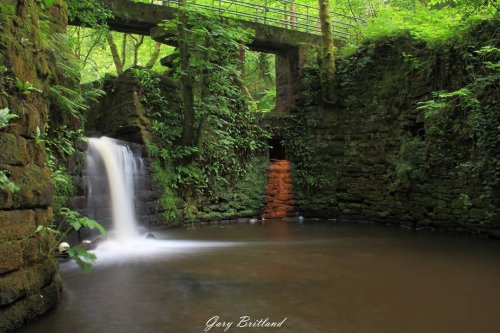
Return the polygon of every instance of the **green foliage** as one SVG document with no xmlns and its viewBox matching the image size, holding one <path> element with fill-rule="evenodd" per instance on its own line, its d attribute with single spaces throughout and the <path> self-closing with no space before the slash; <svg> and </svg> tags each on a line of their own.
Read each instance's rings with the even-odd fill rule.
<svg viewBox="0 0 500 333">
<path fill-rule="evenodd" d="M 67 253 L 77 264 L 85 273 L 90 273 L 97 259 L 96 255 L 88 251 L 80 245 L 76 245 L 68 249 Z"/>
<path fill-rule="evenodd" d="M 269 112 L 273 110 L 275 106 L 276 94 L 276 80 L 275 76 L 276 72 L 275 67 L 275 55 L 247 50 L 245 53 L 245 73 L 243 85 L 255 106 L 255 111 L 262 112 Z"/>
<path fill-rule="evenodd" d="M 11 18 L 15 15 L 16 12 L 16 8 L 12 5 L 11 5 L 1 2 L 0 5 L 0 23 L 5 20 L 5 21 Z M 1 28 L 1 23 L 0 26 Z"/>
<path fill-rule="evenodd" d="M 387 177 L 389 181 L 389 189 L 392 191 L 408 191 L 410 188 L 412 183 L 422 183 L 426 178 L 429 170 L 428 153 L 428 143 L 418 137 L 413 137 L 408 135 L 408 136 L 402 138 L 399 154 L 393 162 L 394 166 L 394 170 L 388 173 Z"/>
<path fill-rule="evenodd" d="M 208 195 L 227 187 L 234 180 L 242 177 L 248 171 L 245 163 L 255 152 L 264 147 L 262 140 L 264 133 L 256 123 L 255 116 L 249 109 L 247 101 L 241 92 L 240 70 L 238 60 L 241 44 L 248 39 L 248 33 L 233 25 L 195 11 L 186 10 L 190 27 L 187 41 L 190 52 L 190 69 L 195 77 L 195 95 L 195 104 L 197 136 L 195 146 L 183 146 L 178 144 L 181 136 L 183 115 L 182 110 L 172 104 L 179 103 L 179 97 L 165 96 L 159 89 L 160 79 L 141 69 L 134 69 L 133 72 L 139 83 L 142 100 L 148 107 L 148 114 L 152 120 L 152 130 L 155 144 L 148 145 L 150 154 L 163 162 L 156 166 L 156 173 L 162 184 L 164 195 L 160 202 L 170 219 L 180 205 L 174 200 L 173 191 L 190 203 L 184 205 L 184 218 L 191 216 L 196 211 L 190 208 L 197 201 L 196 197 Z M 175 60 L 172 72 L 174 79 L 180 78 L 183 74 Z M 176 22 L 166 22 L 162 26 L 167 29 L 177 27 Z M 202 87 L 201 82 L 207 82 L 208 87 Z M 202 89 L 206 89 L 211 93 L 203 94 Z"/>
<path fill-rule="evenodd" d="M 0 189 L 4 190 L 9 191 L 12 193 L 18 192 L 19 188 L 15 183 L 10 180 L 4 172 L 0 170 Z"/>
<path fill-rule="evenodd" d="M 352 54 L 353 46 L 364 40 L 372 41 L 377 39 L 400 35 L 403 32 L 408 32 L 417 40 L 426 42 L 429 47 L 439 47 L 439 45 L 448 44 L 458 39 L 472 26 L 485 19 L 498 17 L 498 1 L 461 0 L 445 1 L 430 1 L 426 4 L 416 1 L 387 1 L 374 3 L 370 11 L 362 12 L 364 6 L 360 5 L 358 15 L 367 19 L 367 23 L 360 26 L 359 30 L 351 32 L 358 37 L 350 42 L 343 54 Z"/>
<path fill-rule="evenodd" d="M 500 181 L 500 114 L 498 110 L 499 99 L 497 94 L 500 83 L 500 50 L 497 46 L 499 39 L 491 39 L 489 44 L 480 43 L 460 50 L 459 56 L 467 61 L 464 76 L 466 80 L 464 85 L 459 89 L 451 91 L 437 91 L 432 94 L 432 98 L 419 104 L 418 108 L 424 112 L 426 136 L 429 140 L 429 164 L 434 165 L 446 165 L 456 174 L 456 178 L 465 184 L 472 184 L 476 181 L 481 182 L 477 186 L 481 186 L 485 202 L 494 196 L 494 189 L 499 187 Z M 460 198 L 464 204 L 464 208 L 468 209 L 471 205 L 467 195 L 463 194 Z M 495 217 L 492 209 L 488 211 L 487 218 L 491 220 Z M 474 41 L 469 41 L 469 45 L 473 45 Z"/>
<path fill-rule="evenodd" d="M 42 93 L 42 91 L 36 88 L 29 82 L 24 82 L 16 78 L 16 82 L 15 85 L 20 94 L 24 95 L 28 95 L 32 93 L 33 92 Z"/>
<path fill-rule="evenodd" d="M 66 0 L 68 6 L 69 14 L 69 19 L 72 21 L 76 21 L 81 22 L 81 24 L 85 26 L 96 27 L 103 25 L 105 25 L 108 19 L 113 17 L 112 11 L 105 6 L 102 1 L 92 0 Z"/>
<path fill-rule="evenodd" d="M 89 108 L 89 104 L 105 94 L 102 90 L 91 87 L 82 87 L 80 83 L 81 61 L 73 55 L 70 45 L 70 38 L 65 34 L 51 34 L 46 40 L 46 48 L 53 53 L 55 61 L 55 69 L 58 76 L 52 78 L 54 81 L 49 90 L 50 109 L 49 120 L 43 132 L 38 135 L 37 142 L 44 144 L 47 154 L 47 165 L 52 173 L 52 182 L 55 192 L 54 208 L 56 212 L 67 204 L 68 199 L 74 194 L 74 187 L 72 178 L 64 165 L 66 160 L 76 152 L 75 147 L 76 142 L 84 140 L 83 134 L 84 114 Z"/>
<path fill-rule="evenodd" d="M 18 117 L 18 116 L 14 114 L 11 114 L 9 109 L 7 108 L 3 108 L 5 109 L 0 109 L 0 129 L 7 126 L 9 122 L 13 119 L 19 118 Z"/>
<path fill-rule="evenodd" d="M 0 189 L 12 192 L 13 193 L 19 190 L 15 183 L 10 180 L 4 172 L 0 170 Z M 8 125 L 9 121 L 18 117 L 17 115 L 11 114 L 10 115 L 10 110 L 7 108 L 3 108 L 5 109 L 0 109 L 0 130 Z"/>
<path fill-rule="evenodd" d="M 425 111 L 426 131 L 429 135 L 445 137 L 451 135 L 462 137 L 474 141 L 476 148 L 483 150 L 488 153 L 489 160 L 494 163 L 499 163 L 498 149 L 500 142 L 500 135 L 498 130 L 499 116 L 497 111 L 498 101 L 494 94 L 488 94 L 498 89 L 500 78 L 500 71 L 498 67 L 500 63 L 500 50 L 496 47 L 488 45 L 472 52 L 467 52 L 463 55 L 472 62 L 468 69 L 469 74 L 473 79 L 469 84 L 455 91 L 438 91 L 433 93 L 433 99 L 420 103 L 418 108 Z"/>
<path fill-rule="evenodd" d="M 463 193 L 461 194 L 460 194 L 459 198 L 462 204 L 464 209 L 468 210 L 469 209 L 473 206 L 473 204 L 470 199 L 469 195 Z"/>
<path fill-rule="evenodd" d="M 275 107 L 276 97 L 276 86 L 273 87 L 262 91 L 259 95 L 256 101 L 256 105 L 257 107 L 256 111 L 266 113 L 264 112 L 269 112 L 273 111 Z"/>
<path fill-rule="evenodd" d="M 94 230 L 98 230 L 101 235 L 106 235 L 106 230 L 97 222 L 81 215 L 77 212 L 64 207 L 59 210 L 58 215 L 61 219 L 58 227 L 52 226 L 45 226 L 39 225 L 34 233 L 44 233 L 54 235 L 56 240 L 49 252 L 50 255 L 56 250 L 59 244 L 65 239 L 69 232 L 77 232 L 83 228 Z M 67 252 L 70 258 L 74 260 L 86 273 L 90 272 L 97 258 L 94 254 L 89 252 L 79 244 L 68 249 Z"/>
<path fill-rule="evenodd" d="M 59 211 L 63 207 L 68 204 L 68 199 L 75 194 L 75 188 L 73 182 L 73 178 L 68 173 L 66 168 L 60 166 L 57 168 L 51 166 L 52 176 L 51 181 L 54 188 L 54 210 Z"/>
<path fill-rule="evenodd" d="M 45 9 L 49 8 L 54 5 L 55 1 L 56 0 L 37 0 L 37 1 L 42 7 L 43 8 Z"/>
<path fill-rule="evenodd" d="M 64 220 L 73 230 L 78 231 L 82 228 L 91 229 L 91 230 L 95 229 L 99 231 L 101 235 L 106 235 L 106 231 L 100 224 L 93 220 L 86 217 L 82 216 L 77 212 L 71 210 L 67 208 L 61 208 L 58 213 Z"/>
<path fill-rule="evenodd" d="M 82 68 L 80 60 L 74 56 L 70 44 L 69 37 L 65 34 L 54 34 L 49 37 L 47 47 L 52 51 L 55 57 L 55 65 L 57 70 L 62 76 L 62 80 L 64 84 L 55 84 L 50 87 L 50 98 L 53 108 L 67 116 L 79 119 L 83 119 L 83 113 L 89 109 L 89 103 L 96 101 L 105 94 L 102 90 L 89 86 L 82 88 L 80 85 L 80 75 Z"/>
<path fill-rule="evenodd" d="M 174 180 L 175 175 L 172 168 L 168 167 L 162 167 L 159 161 L 153 161 L 152 166 L 154 175 L 154 179 L 161 191 L 161 196 L 157 201 L 158 209 L 162 212 L 165 219 L 169 224 L 177 224 L 178 222 L 179 213 L 178 209 L 180 200 L 175 191 Z M 150 152 L 156 148 L 152 145 L 148 145 Z"/>
<path fill-rule="evenodd" d="M 162 147 L 167 147 L 172 149 L 154 151 L 153 153 L 165 160 L 176 157 L 172 156 L 176 141 L 180 138 L 181 134 L 182 119 L 181 110 L 175 105 L 179 100 L 174 96 L 164 96 L 160 89 L 160 79 L 149 71 L 144 69 L 135 68 L 131 71 L 138 81 L 139 85 L 139 94 L 143 103 L 147 104 L 148 115 L 152 122 L 151 130 L 157 142 L 160 142 Z"/>
</svg>

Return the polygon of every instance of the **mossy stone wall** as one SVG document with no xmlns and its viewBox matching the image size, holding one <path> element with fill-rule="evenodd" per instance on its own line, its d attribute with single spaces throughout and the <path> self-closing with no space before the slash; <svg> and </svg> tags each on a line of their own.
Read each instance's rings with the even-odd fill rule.
<svg viewBox="0 0 500 333">
<path fill-rule="evenodd" d="M 35 232 L 37 226 L 48 226 L 52 221 L 52 209 L 53 193 L 50 173 L 45 164 L 45 150 L 37 135 L 43 131 L 47 122 L 48 107 L 47 101 L 50 85 L 52 57 L 48 51 L 44 50 L 42 40 L 44 34 L 64 31 L 67 20 L 67 10 L 63 1 L 59 0 L 50 9 L 42 9 L 36 0 L 8 0 L 1 2 L 0 33 L 0 66 L 6 69 L 0 76 L 0 109 L 7 108 L 19 117 L 8 126 L 0 129 L 0 169 L 4 170 L 20 189 L 14 193 L 0 189 L 0 332 L 12 330 L 44 313 L 59 302 L 61 283 L 57 271 L 57 262 L 47 254 L 52 245 L 53 239 Z M 30 83 L 42 92 L 23 93 L 15 87 L 16 80 Z M 42 15 L 47 18 L 48 27 L 42 27 L 39 20 Z"/>
<path fill-rule="evenodd" d="M 186 213 L 185 204 L 179 194 L 173 189 L 169 179 L 173 176 L 173 167 L 159 167 L 161 161 L 148 156 L 145 143 L 152 142 L 151 129 L 151 122 L 147 117 L 147 106 L 142 100 L 142 93 L 139 83 L 133 75 L 132 71 L 129 70 L 119 77 L 109 77 L 105 79 L 101 87 L 108 94 L 88 112 L 86 129 L 89 135 L 105 135 L 118 139 L 131 142 L 131 146 L 142 145 L 143 156 L 145 160 L 145 166 L 148 175 L 146 184 L 137 191 L 137 203 L 136 208 L 141 222 L 146 226 L 155 226 L 167 224 L 175 225 L 192 220 L 208 222 L 235 220 L 239 218 L 257 217 L 262 214 L 264 205 L 268 158 L 265 153 L 254 157 L 248 164 L 248 172 L 245 176 L 231 180 L 230 190 L 225 189 L 216 191 L 210 196 L 201 196 L 190 205 L 190 212 Z M 160 77 L 160 88 L 169 106 L 176 112 L 180 110 L 180 99 L 178 89 L 168 77 Z M 86 206 L 85 193 L 81 192 L 79 197 L 72 198 L 73 208 L 85 213 Z"/>
<path fill-rule="evenodd" d="M 444 124 L 445 132 L 442 136 L 433 134 L 418 103 L 432 99 L 432 92 L 440 90 L 455 91 L 471 82 L 466 67 L 473 65 L 463 55 L 493 43 L 498 47 L 498 40 L 493 39 L 495 28 L 486 24 L 471 32 L 471 39 L 476 44 L 454 45 L 432 49 L 406 35 L 383 40 L 363 45 L 352 57 L 339 61 L 335 89 L 339 99 L 336 105 L 325 107 L 320 104 L 320 88 L 314 79 L 319 74 L 313 69 L 305 71 L 310 77 L 302 88 L 303 93 L 297 112 L 304 120 L 295 130 L 303 133 L 303 142 L 306 146 L 308 161 L 305 167 L 295 168 L 295 198 L 298 210 L 305 214 L 352 221 L 368 221 L 402 225 L 412 228 L 427 228 L 460 231 L 474 234 L 481 233 L 496 237 L 500 236 L 499 184 L 486 180 L 485 173 L 495 173 L 495 163 L 485 164 L 480 157 L 484 154 L 469 137 L 461 136 L 460 128 L 467 126 L 467 118 L 451 118 Z M 498 105 L 499 99 L 498 89 L 478 96 L 482 105 Z M 480 166 L 488 166 L 481 174 L 459 172 L 460 168 L 472 159 Z M 441 160 L 431 159 L 436 153 L 428 150 L 439 146 L 441 156 L 451 156 Z M 310 177 L 304 182 L 304 173 Z M 295 157 L 295 165 L 301 160 Z"/>
</svg>

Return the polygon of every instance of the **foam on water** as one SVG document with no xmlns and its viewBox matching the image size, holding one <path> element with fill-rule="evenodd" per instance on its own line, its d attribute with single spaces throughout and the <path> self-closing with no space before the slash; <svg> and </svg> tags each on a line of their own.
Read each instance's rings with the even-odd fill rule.
<svg viewBox="0 0 500 333">
<path fill-rule="evenodd" d="M 144 163 L 141 158 L 135 155 L 127 145 L 120 141 L 105 137 L 88 139 L 87 162 L 88 173 L 95 176 L 88 178 L 88 202 L 109 202 L 111 207 L 112 228 L 107 239 L 101 242 L 93 252 L 97 255 L 99 264 L 151 258 L 155 257 L 193 253 L 197 253 L 211 249 L 236 245 L 236 242 L 221 242 L 148 239 L 138 231 L 138 221 L 135 210 L 135 195 L 134 180 L 141 174 Z M 102 182 L 106 182 L 109 188 L 109 197 L 103 199 Z"/>
</svg>

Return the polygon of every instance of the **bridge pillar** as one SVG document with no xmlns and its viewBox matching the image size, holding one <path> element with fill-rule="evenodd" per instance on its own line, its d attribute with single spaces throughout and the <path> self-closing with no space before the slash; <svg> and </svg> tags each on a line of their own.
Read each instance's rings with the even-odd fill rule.
<svg viewBox="0 0 500 333">
<path fill-rule="evenodd" d="M 287 112 L 294 106 L 299 95 L 300 84 L 302 77 L 302 69 L 304 64 L 305 50 L 303 47 L 290 47 L 287 51 L 276 54 L 276 102 L 274 112 Z"/>
</svg>

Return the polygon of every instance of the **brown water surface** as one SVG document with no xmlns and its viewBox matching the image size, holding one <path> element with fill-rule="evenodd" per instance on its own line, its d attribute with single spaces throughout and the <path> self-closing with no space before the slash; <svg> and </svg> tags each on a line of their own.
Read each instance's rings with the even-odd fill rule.
<svg viewBox="0 0 500 333">
<path fill-rule="evenodd" d="M 117 261 L 104 257 L 89 276 L 84 274 L 71 263 L 62 264 L 61 270 L 65 285 L 62 303 L 56 310 L 20 331 L 24 333 L 169 332 L 182 333 L 203 332 L 209 319 L 218 315 L 221 321 L 235 322 L 229 332 L 364 333 L 500 332 L 500 243 L 457 236 L 416 232 L 373 225 L 289 224 L 281 222 L 264 225 L 231 225 L 190 230 L 178 230 L 156 233 L 156 237 L 170 241 L 185 240 L 196 242 L 231 242 L 226 245 L 192 249 L 188 246 L 158 255 L 132 257 Z M 282 328 L 236 328 L 239 318 L 246 315 L 255 320 L 268 317 L 272 321 L 285 321 Z M 214 327 L 208 332 L 224 332 L 223 328 Z"/>
</svg>

